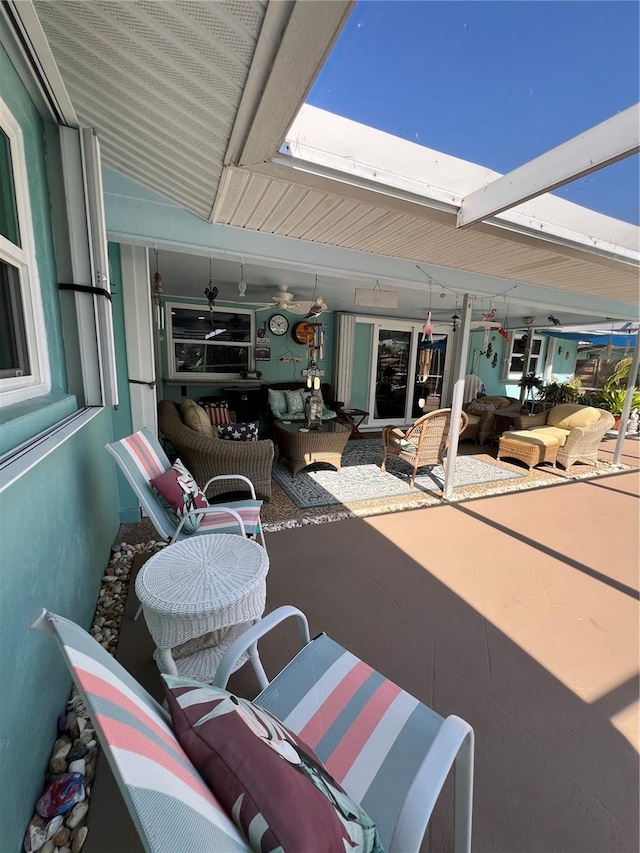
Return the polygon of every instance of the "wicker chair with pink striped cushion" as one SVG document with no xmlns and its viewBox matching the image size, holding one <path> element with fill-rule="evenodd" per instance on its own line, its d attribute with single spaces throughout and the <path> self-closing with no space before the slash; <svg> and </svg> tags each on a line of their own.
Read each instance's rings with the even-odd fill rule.
<svg viewBox="0 0 640 853">
<path fill-rule="evenodd" d="M 434 806 L 451 767 L 455 765 L 455 796 L 454 850 L 458 853 L 469 853 L 471 844 L 474 732 L 470 725 L 455 715 L 443 718 L 324 634 L 310 641 L 306 617 L 297 609 L 289 606 L 278 608 L 246 631 L 228 650 L 217 671 L 213 684 L 224 688 L 238 656 L 250 647 L 255 653 L 257 640 L 289 616 L 298 620 L 303 649 L 269 684 L 263 670 L 260 675 L 263 690 L 253 701 L 268 710 L 311 747 L 346 793 L 374 819 L 384 848 L 391 853 L 408 853 L 419 850 Z"/>
<path fill-rule="evenodd" d="M 149 853 L 175 853 L 179 851 L 230 853 L 250 850 L 246 842 L 188 759 L 170 727 L 168 713 L 92 638 L 73 622 L 43 610 L 31 626 L 55 638 L 72 675 L 145 849 Z"/>
<path fill-rule="evenodd" d="M 107 451 L 113 456 L 146 513 L 161 537 L 168 542 L 174 542 L 192 535 L 218 533 L 238 533 L 257 537 L 266 549 L 260 517 L 261 501 L 256 499 L 255 490 L 250 480 L 242 475 L 222 475 L 210 479 L 202 491 L 215 481 L 240 481 L 249 489 L 250 499 L 234 501 L 213 505 L 206 509 L 190 513 L 200 517 L 199 527 L 191 534 L 182 529 L 185 518 L 178 525 L 165 508 L 149 481 L 171 468 L 171 464 L 158 441 L 147 427 L 123 439 L 106 445 Z"/>
</svg>

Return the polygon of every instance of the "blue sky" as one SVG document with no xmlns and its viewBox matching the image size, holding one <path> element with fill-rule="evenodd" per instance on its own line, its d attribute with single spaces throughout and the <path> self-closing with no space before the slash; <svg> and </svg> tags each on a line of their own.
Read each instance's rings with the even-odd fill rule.
<svg viewBox="0 0 640 853">
<path fill-rule="evenodd" d="M 505 172 L 550 149 L 640 100 L 639 5 L 635 0 L 506 0 L 359 0 L 306 101 L 311 104 L 440 151 Z M 639 160 L 637 155 L 556 190 L 557 195 L 616 218 L 639 223 Z"/>
</svg>

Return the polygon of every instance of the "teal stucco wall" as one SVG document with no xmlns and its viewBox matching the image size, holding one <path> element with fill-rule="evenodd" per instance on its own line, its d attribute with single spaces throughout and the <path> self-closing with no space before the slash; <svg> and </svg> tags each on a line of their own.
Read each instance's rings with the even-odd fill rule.
<svg viewBox="0 0 640 853">
<path fill-rule="evenodd" d="M 69 695 L 71 680 L 55 644 L 50 638 L 28 631 L 28 624 L 42 606 L 89 627 L 94 611 L 100 583 L 119 524 L 117 489 L 113 462 L 103 448 L 112 438 L 111 409 L 96 409 L 94 415 L 45 456 L 33 449 L 23 453 L 20 464 L 11 458 L 12 449 L 70 416 L 77 408 L 75 397 L 69 395 L 61 323 L 57 273 L 54 256 L 47 170 L 59 168 L 45 146 L 45 126 L 4 50 L 0 45 L 0 95 L 20 125 L 23 135 L 34 234 L 37 269 L 46 329 L 46 344 L 51 376 L 51 393 L 0 409 L 0 454 L 7 453 L 0 483 L 0 647 L 0 672 L 3 688 L 0 695 L 0 765 L 3 783 L 2 817 L 0 821 L 0 848 L 11 852 L 21 850 L 26 827 L 43 784 L 50 753 L 56 734 L 56 721 Z"/>
<path fill-rule="evenodd" d="M 256 369 L 262 373 L 261 382 L 266 383 L 304 381 L 301 371 L 307 367 L 308 352 L 306 347 L 295 342 L 291 334 L 291 328 L 303 317 L 286 313 L 290 328 L 285 335 L 275 336 L 267 331 L 271 357 L 269 361 L 256 361 Z M 168 382 L 168 362 L 167 343 L 166 336 L 161 345 L 161 352 L 163 372 L 163 397 L 178 402 L 183 398 L 182 389 L 186 385 L 186 396 L 194 399 L 219 393 L 222 387 L 236 385 L 234 380 L 215 385 L 206 383 L 183 383 L 179 380 Z M 333 384 L 334 316 L 333 312 L 326 312 L 320 315 L 325 335 L 324 358 L 317 364 L 324 373 L 321 381 Z M 257 308 L 255 316 L 255 326 L 256 330 L 275 313 L 280 313 L 275 309 L 263 309 Z M 206 308 L 206 301 L 167 296 L 165 301 L 197 305 Z M 286 357 L 293 356 L 301 358 L 299 362 L 278 362 L 280 356 Z M 238 303 L 216 302 L 221 307 L 238 308 Z M 242 308 L 255 308 L 250 303 Z"/>
<path fill-rule="evenodd" d="M 54 255 L 47 175 L 47 155 L 44 138 L 44 124 L 3 47 L 0 44 L 0 96 L 20 126 L 23 136 L 37 266 L 46 331 L 46 340 L 51 376 L 51 393 L 32 400 L 0 408 L 0 455 L 49 427 L 76 409 L 76 399 L 68 394 L 58 290 L 58 281 Z"/>
<path fill-rule="evenodd" d="M 491 332 L 488 339 L 497 355 L 497 364 L 494 369 L 491 365 L 492 360 L 481 354 L 484 340 L 484 331 L 477 331 L 472 333 L 470 338 L 467 373 L 474 372 L 484 384 L 487 395 L 503 395 L 520 398 L 520 388 L 516 383 L 505 381 L 502 377 L 503 360 L 508 352 L 506 342 L 495 332 Z M 562 382 L 573 376 L 575 368 L 577 348 L 575 343 L 562 341 L 559 345 L 563 348 L 560 355 L 556 350 L 552 365 L 552 379 Z M 542 346 L 545 354 L 550 343 L 550 338 Z M 568 351 L 569 357 L 565 358 Z"/>
<path fill-rule="evenodd" d="M 2 690 L 0 694 L 0 765 L 3 781 L 2 850 L 19 851 L 36 799 L 42 789 L 50 751 L 56 736 L 56 720 L 68 697 L 71 681 L 54 641 L 27 629 L 29 622 L 41 606 L 90 627 L 101 580 L 119 524 L 114 465 L 103 446 L 112 438 L 110 409 L 102 409 L 89 423 L 0 494 L 0 538 L 2 545 L 0 616 Z"/>
</svg>

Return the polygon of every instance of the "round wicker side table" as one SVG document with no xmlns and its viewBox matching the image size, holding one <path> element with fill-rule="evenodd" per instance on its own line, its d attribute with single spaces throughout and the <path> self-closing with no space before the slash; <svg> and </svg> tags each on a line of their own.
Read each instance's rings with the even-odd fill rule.
<svg viewBox="0 0 640 853">
<path fill-rule="evenodd" d="M 149 559 L 139 573 L 135 585 L 136 593 L 142 605 L 146 623 L 157 647 L 155 657 L 159 670 L 207 682 L 212 680 L 222 655 L 237 636 L 263 614 L 266 600 L 266 576 L 270 562 L 266 552 L 257 542 L 232 534 L 194 535 L 168 546 Z M 207 635 L 206 646 L 175 660 L 170 650 Z"/>
</svg>

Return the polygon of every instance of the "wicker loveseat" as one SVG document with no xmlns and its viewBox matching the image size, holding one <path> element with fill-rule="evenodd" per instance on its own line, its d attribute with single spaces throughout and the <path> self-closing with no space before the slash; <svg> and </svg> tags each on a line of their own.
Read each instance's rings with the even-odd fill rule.
<svg viewBox="0 0 640 853">
<path fill-rule="evenodd" d="M 468 417 L 468 425 L 459 440 L 471 440 L 481 444 L 495 434 L 495 415 L 518 413 L 521 407 L 521 403 L 518 399 L 502 396 L 486 396 L 473 400 L 462 407 Z M 486 405 L 487 409 L 480 413 L 473 413 L 474 404 Z M 489 406 L 494 406 L 490 411 Z"/>
<path fill-rule="evenodd" d="M 274 413 L 270 404 L 269 392 L 272 391 L 280 392 L 297 390 L 307 392 L 307 388 L 306 383 L 300 382 L 264 384 L 261 389 L 262 393 L 262 407 L 270 427 L 274 420 L 280 419 Z M 321 383 L 320 390 L 324 404 L 323 409 L 323 419 L 326 420 L 336 418 L 339 411 L 343 404 L 334 401 L 333 396 L 333 390 L 331 385 L 327 383 Z M 287 411 L 284 417 L 288 420 L 304 420 L 305 415 L 301 412 L 292 414 Z"/>
<path fill-rule="evenodd" d="M 160 432 L 172 444 L 179 456 L 201 487 L 213 476 L 225 474 L 241 474 L 249 478 L 253 483 L 258 497 L 267 500 L 271 497 L 271 471 L 274 455 L 274 446 L 272 440 L 260 440 L 256 442 L 223 440 L 216 437 L 213 428 L 210 434 L 201 433 L 185 425 L 182 419 L 179 405 L 169 400 L 161 400 L 158 405 L 158 424 Z M 207 496 L 212 498 L 235 487 L 223 483 L 212 486 Z"/>
<path fill-rule="evenodd" d="M 574 404 L 561 404 L 541 413 L 532 415 L 524 415 L 514 418 L 513 430 L 502 434 L 497 458 L 518 458 L 530 465 L 545 461 L 551 461 L 555 451 L 555 461 L 567 469 L 578 462 L 595 466 L 598 461 L 598 450 L 600 443 L 606 432 L 613 428 L 614 422 L 613 415 L 602 409 Z M 540 448 L 539 457 L 531 456 L 533 448 Z M 538 462 L 532 461 L 538 457 Z"/>
</svg>

